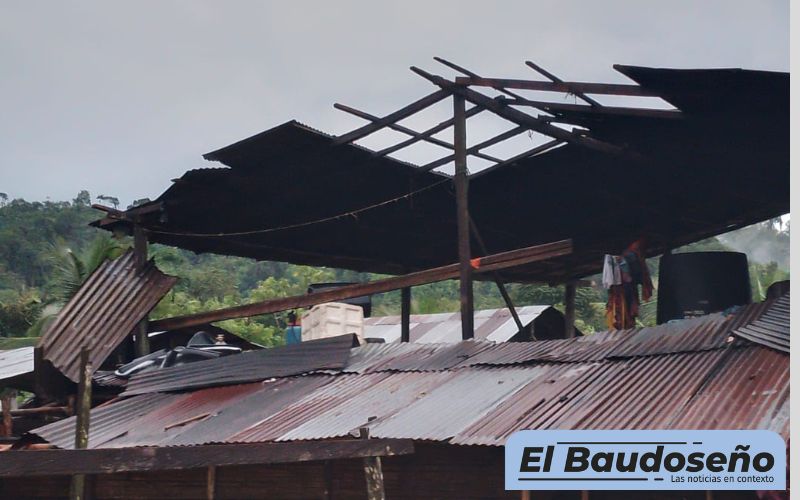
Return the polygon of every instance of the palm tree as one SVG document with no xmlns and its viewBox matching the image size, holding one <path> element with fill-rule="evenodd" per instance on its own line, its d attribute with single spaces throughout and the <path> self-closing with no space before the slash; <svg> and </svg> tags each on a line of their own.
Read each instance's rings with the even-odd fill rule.
<svg viewBox="0 0 800 500">
<path fill-rule="evenodd" d="M 107 260 L 113 260 L 120 256 L 127 247 L 115 238 L 108 236 L 98 236 L 89 246 L 78 255 L 71 248 L 58 245 L 54 245 L 53 259 L 55 270 L 55 278 L 51 293 L 56 300 L 44 308 L 41 315 L 27 331 L 27 335 L 31 337 L 40 336 L 55 318 L 61 309 L 78 291 L 91 274 Z"/>
</svg>

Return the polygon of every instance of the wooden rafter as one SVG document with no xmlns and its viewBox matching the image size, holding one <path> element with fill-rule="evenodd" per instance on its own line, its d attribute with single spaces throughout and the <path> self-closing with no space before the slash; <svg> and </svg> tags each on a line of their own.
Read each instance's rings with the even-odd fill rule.
<svg viewBox="0 0 800 500">
<path fill-rule="evenodd" d="M 565 83 L 563 80 L 531 61 L 525 61 L 525 64 L 550 80 L 555 83 Z M 570 91 L 572 93 L 593 107 L 598 108 L 604 107 L 602 104 L 588 96 L 584 93 L 578 90 L 573 90 Z"/>
<path fill-rule="evenodd" d="M 444 99 L 450 95 L 450 92 L 443 90 L 439 90 L 420 99 L 400 109 L 373 122 L 334 139 L 334 145 L 346 144 L 367 136 L 389 125 L 406 118 Z"/>
<path fill-rule="evenodd" d="M 523 159 L 543 153 L 552 149 L 565 143 L 565 141 L 558 139 L 554 139 L 554 140 L 544 143 L 517 155 L 507 159 L 500 163 L 486 168 L 475 173 L 470 177 L 478 177 L 485 174 L 502 167 L 513 164 Z"/>
<path fill-rule="evenodd" d="M 433 132 L 426 131 L 421 133 L 396 123 L 389 123 L 386 127 L 410 136 L 412 138 L 399 144 L 375 153 L 375 156 L 382 156 L 401 149 L 409 145 L 419 141 L 424 141 L 447 149 L 454 150 L 454 145 L 448 142 L 431 136 L 440 130 L 437 130 Z M 342 104 L 336 103 L 335 108 L 373 122 L 378 122 L 381 118 Z M 497 163 L 503 161 L 491 156 L 475 152 L 474 156 Z M 483 109 L 477 107 L 473 107 L 474 112 L 471 114 L 476 114 Z M 433 128 L 441 127 L 444 122 Z M 444 126 L 441 130 L 448 127 Z M 388 153 L 382 151 L 388 151 Z"/>
<path fill-rule="evenodd" d="M 375 156 L 385 156 L 392 153 L 409 146 L 421 140 L 425 140 L 436 134 L 452 126 L 454 122 L 454 118 L 450 118 L 422 132 L 418 133 L 406 140 L 376 152 Z M 465 111 L 465 116 L 468 118 L 485 110 L 477 105 Z M 455 146 L 445 141 L 440 141 L 446 144 L 446 148 L 453 150 Z"/>
<path fill-rule="evenodd" d="M 595 115 L 608 115 L 623 116 L 642 117 L 664 119 L 683 119 L 683 113 L 678 110 L 666 110 L 642 108 L 620 107 L 610 107 L 606 106 L 598 107 L 577 104 L 561 103 L 553 103 L 527 99 L 523 98 L 519 99 L 511 99 L 501 98 L 500 100 L 505 104 L 517 106 L 528 106 L 547 111 L 553 114 L 561 112 L 577 112 Z"/>
<path fill-rule="evenodd" d="M 466 149 L 466 154 L 476 156 L 480 155 L 480 150 L 486 148 L 523 133 L 527 131 L 528 127 L 518 126 L 480 143 Z M 454 154 L 439 159 L 420 167 L 421 171 L 426 172 L 432 170 L 448 163 L 454 160 L 456 156 Z M 502 159 L 497 162 L 502 164 Z"/>
<path fill-rule="evenodd" d="M 552 125 L 544 120 L 512 108 L 458 83 L 461 79 L 470 84 L 470 79 L 463 79 L 457 78 L 455 83 L 439 76 L 431 74 L 415 67 L 411 67 L 412 71 L 442 88 L 452 93 L 458 93 L 473 104 L 482 106 L 496 114 L 518 125 L 527 127 L 545 135 L 609 154 L 626 156 L 632 159 L 641 159 L 638 155 L 619 146 L 603 141 L 573 133 Z"/>
</svg>

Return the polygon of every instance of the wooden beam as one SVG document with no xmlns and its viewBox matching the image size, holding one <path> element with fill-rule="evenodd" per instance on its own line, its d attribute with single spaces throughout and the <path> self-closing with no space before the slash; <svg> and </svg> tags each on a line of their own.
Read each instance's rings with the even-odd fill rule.
<svg viewBox="0 0 800 500">
<path fill-rule="evenodd" d="M 16 391 L 11 389 L 3 390 L 1 399 L 2 405 L 2 419 L 3 431 L 2 435 L 5 437 L 9 437 L 13 436 L 12 400 L 16 397 Z"/>
<path fill-rule="evenodd" d="M 375 456 L 390 456 L 411 454 L 414 450 L 412 440 L 376 439 L 348 439 L 327 441 L 231 444 L 167 447 L 144 447 L 73 450 L 54 449 L 30 451 L 9 451 L 0 453 L 0 477 L 15 477 L 84 474 L 98 474 L 166 470 L 200 469 L 213 466 L 250 465 L 264 465 Z"/>
<path fill-rule="evenodd" d="M 499 272 L 496 271 L 492 273 L 494 281 L 517 327 L 519 332 L 523 331 L 525 327 L 521 321 L 510 296 L 507 291 L 504 281 Z M 471 231 L 483 254 L 488 254 L 488 250 L 480 232 L 472 217 L 470 216 L 469 221 Z"/>
<path fill-rule="evenodd" d="M 411 287 L 406 287 L 401 289 L 401 342 L 410 342 L 410 324 L 411 302 Z"/>
<path fill-rule="evenodd" d="M 134 249 L 134 254 L 136 267 L 140 271 L 144 268 L 147 263 L 148 255 L 148 238 L 145 229 L 139 224 L 133 225 Z M 148 318 L 144 317 L 139 323 L 134 330 L 135 338 L 135 351 L 137 357 L 147 356 L 150 352 L 149 338 L 147 334 L 148 328 Z"/>
<path fill-rule="evenodd" d="M 609 84 L 582 82 L 549 82 L 514 79 L 488 78 L 457 77 L 455 83 L 459 85 L 470 85 L 496 88 L 497 86 L 516 89 L 559 92 L 564 93 L 574 93 L 579 92 L 589 94 L 602 94 L 643 97 L 661 97 L 656 92 L 645 89 L 638 85 L 624 84 Z"/>
<path fill-rule="evenodd" d="M 498 135 L 466 149 L 465 154 L 468 155 L 478 155 L 480 150 L 486 148 L 510 138 L 514 137 L 527 131 L 527 127 L 518 126 L 502 133 Z M 455 160 L 457 154 L 453 154 L 439 159 L 420 167 L 420 171 L 427 172 Z M 502 160 L 497 160 L 498 163 L 502 163 Z"/>
<path fill-rule="evenodd" d="M 433 75 L 415 67 L 411 67 L 411 70 L 435 84 L 454 93 L 457 93 L 476 105 L 482 106 L 496 114 L 518 125 L 524 126 L 546 135 L 608 154 L 617 155 L 623 155 L 633 159 L 641 160 L 640 156 L 616 145 L 572 133 L 555 126 L 540 118 L 532 116 L 497 101 L 464 86 L 453 83 L 437 75 Z"/>
<path fill-rule="evenodd" d="M 468 187 L 469 182 L 467 164 L 465 100 L 461 94 L 453 94 L 454 112 L 454 138 L 455 152 L 454 156 L 455 168 L 454 181 L 455 185 L 456 205 L 457 233 L 459 264 L 460 305 L 462 334 L 462 339 L 466 340 L 474 337 L 474 309 L 470 239 Z"/>
<path fill-rule="evenodd" d="M 363 462 L 366 484 L 367 500 L 385 500 L 384 480 L 382 470 L 382 466 L 380 457 L 374 456 L 363 457 Z M 369 430 L 366 426 L 359 429 L 361 440 L 369 440 Z"/>
<path fill-rule="evenodd" d="M 563 80 L 541 67 L 530 61 L 525 61 L 525 64 L 550 80 L 555 83 L 564 83 Z M 582 92 L 572 89 L 570 92 L 577 96 L 592 106 L 599 108 L 604 107 L 599 102 L 593 99 Z"/>
<path fill-rule="evenodd" d="M 81 350 L 80 361 L 81 365 L 77 399 L 78 404 L 75 428 L 75 440 L 74 444 L 76 450 L 83 450 L 88 448 L 90 419 L 92 386 L 92 378 L 93 368 L 90 359 L 90 350 L 85 347 Z M 82 500 L 86 498 L 86 478 L 84 474 L 76 474 L 71 477 L 70 498 L 73 500 Z"/>
<path fill-rule="evenodd" d="M 524 152 L 514 156 L 498 164 L 486 168 L 471 175 L 471 178 L 475 178 L 488 173 L 502 167 L 513 164 L 526 158 L 531 157 L 550 150 L 560 145 L 565 143 L 565 141 L 558 139 L 553 140 L 542 144 Z"/>
<path fill-rule="evenodd" d="M 206 494 L 207 500 L 215 500 L 216 496 L 216 466 L 212 466 L 207 467 L 206 482 Z"/>
<path fill-rule="evenodd" d="M 574 281 L 570 281 L 565 284 L 565 312 L 564 316 L 565 326 L 565 338 L 573 338 L 575 335 L 575 308 L 576 288 L 576 284 Z"/>
<path fill-rule="evenodd" d="M 386 127 L 405 134 L 411 136 L 409 140 L 381 151 L 374 153 L 375 156 L 383 156 L 390 153 L 384 153 L 383 151 L 393 152 L 403 148 L 407 145 L 419 141 L 424 141 L 453 151 L 454 147 L 451 143 L 430 136 L 434 134 L 426 135 L 428 131 L 421 133 L 409 128 L 395 123 L 386 125 Z M 380 120 L 380 118 L 370 114 L 342 104 L 336 103 L 335 108 L 374 122 Z M 474 155 L 493 162 L 499 162 L 502 160 L 480 153 Z M 480 108 L 475 107 L 470 109 L 481 111 Z"/>
<path fill-rule="evenodd" d="M 374 156 L 385 156 L 411 145 L 421 140 L 425 140 L 452 150 L 455 147 L 450 143 L 436 139 L 431 136 L 448 128 L 453 125 L 454 118 L 450 118 L 420 133 L 415 133 L 411 138 L 376 152 Z M 466 118 L 476 115 L 484 110 L 482 107 L 474 106 L 466 111 Z"/>
<path fill-rule="evenodd" d="M 345 286 L 312 294 L 276 299 L 200 313 L 152 321 L 148 324 L 150 331 L 163 331 L 192 326 L 196 326 L 228 319 L 256 316 L 368 295 L 386 292 L 403 288 L 442 281 L 459 277 L 460 263 L 365 283 Z M 523 265 L 569 254 L 573 251 L 571 239 L 563 241 L 528 247 L 474 259 L 473 264 L 476 273 L 489 272 Z"/>
<path fill-rule="evenodd" d="M 519 106 L 529 106 L 544 110 L 553 114 L 561 112 L 577 112 L 595 115 L 603 115 L 622 116 L 639 117 L 663 119 L 684 119 L 683 113 L 678 110 L 664 110 L 644 108 L 618 107 L 595 107 L 577 104 L 563 103 L 555 103 L 524 99 L 509 99 L 501 98 L 500 101 L 508 105 Z"/>
<path fill-rule="evenodd" d="M 346 144 L 360 139 L 367 136 L 380 129 L 414 114 L 440 101 L 449 96 L 449 92 L 442 89 L 426 96 L 392 113 L 373 122 L 334 139 L 333 144 L 338 145 Z"/>
</svg>

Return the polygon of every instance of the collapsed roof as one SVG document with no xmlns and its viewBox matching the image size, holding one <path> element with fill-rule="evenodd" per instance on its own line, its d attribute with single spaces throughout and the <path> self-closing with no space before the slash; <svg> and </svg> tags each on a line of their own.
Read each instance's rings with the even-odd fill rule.
<svg viewBox="0 0 800 500">
<path fill-rule="evenodd" d="M 470 178 L 471 216 L 490 253 L 567 239 L 574 240 L 574 254 L 506 271 L 507 280 L 558 282 L 600 271 L 603 253 L 618 253 L 638 237 L 647 237 L 649 255 L 789 212 L 789 74 L 733 69 L 679 70 L 616 66 L 619 71 L 639 84 L 639 94 L 660 97 L 678 109 L 665 112 L 591 106 L 537 105 L 551 115 L 545 121 L 584 127 L 567 134 L 575 139 L 531 156 L 505 161 Z M 377 153 L 292 121 L 205 155 L 208 160 L 222 162 L 227 168 L 189 170 L 155 201 L 118 216 L 110 215 L 96 224 L 110 230 L 135 221 L 147 230 L 149 240 L 191 250 L 397 275 L 457 262 L 455 199 L 448 176 Z M 507 110 L 533 101 L 497 98 L 491 101 Z M 616 145 L 622 155 L 583 147 L 588 142 Z"/>
</svg>

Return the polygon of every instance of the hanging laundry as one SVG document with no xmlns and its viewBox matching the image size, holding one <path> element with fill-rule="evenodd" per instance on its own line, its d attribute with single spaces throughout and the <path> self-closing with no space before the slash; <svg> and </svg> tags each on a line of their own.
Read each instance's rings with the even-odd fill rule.
<svg viewBox="0 0 800 500">
<path fill-rule="evenodd" d="M 603 286 L 607 289 L 609 294 L 606 309 L 606 322 L 609 329 L 626 329 L 635 327 L 640 305 L 639 286 L 642 287 L 641 299 L 646 302 L 652 297 L 653 286 L 643 251 L 644 241 L 641 239 L 634 242 L 624 250 L 621 256 L 606 255 L 604 259 L 603 278 Z M 614 274 L 616 269 L 619 273 L 618 280 Z"/>
<path fill-rule="evenodd" d="M 602 277 L 602 284 L 605 289 L 609 289 L 614 285 L 618 285 L 622 283 L 621 278 L 621 274 L 619 266 L 615 257 L 609 254 L 605 255 L 603 272 Z"/>
</svg>

